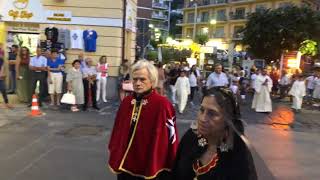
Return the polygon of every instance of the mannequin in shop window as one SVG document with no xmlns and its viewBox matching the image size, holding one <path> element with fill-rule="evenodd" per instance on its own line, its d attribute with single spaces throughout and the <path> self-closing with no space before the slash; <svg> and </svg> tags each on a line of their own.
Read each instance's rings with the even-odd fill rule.
<svg viewBox="0 0 320 180">
<path fill-rule="evenodd" d="M 48 25 L 50 26 L 45 29 L 45 34 L 48 41 L 49 39 L 52 43 L 56 43 L 58 41 L 58 37 L 59 33 L 57 28 L 55 27 L 53 26 L 55 25 Z"/>
</svg>

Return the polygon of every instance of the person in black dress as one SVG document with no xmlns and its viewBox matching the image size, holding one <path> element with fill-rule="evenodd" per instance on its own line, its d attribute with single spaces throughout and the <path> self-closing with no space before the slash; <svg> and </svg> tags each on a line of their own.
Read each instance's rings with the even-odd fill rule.
<svg viewBox="0 0 320 180">
<path fill-rule="evenodd" d="M 197 123 L 187 131 L 180 142 L 173 171 L 173 180 L 256 180 L 257 176 L 252 157 L 250 152 L 246 145 L 242 140 L 240 136 L 245 132 L 241 121 L 239 120 L 240 114 L 239 108 L 235 99 L 231 91 L 227 88 L 212 88 L 207 91 L 203 99 L 200 110 L 197 117 Z"/>
</svg>

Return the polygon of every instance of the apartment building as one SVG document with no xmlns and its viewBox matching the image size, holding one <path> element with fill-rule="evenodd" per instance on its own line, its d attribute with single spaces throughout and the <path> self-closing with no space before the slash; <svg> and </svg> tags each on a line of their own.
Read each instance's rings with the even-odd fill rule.
<svg viewBox="0 0 320 180">
<path fill-rule="evenodd" d="M 159 33 L 162 37 L 167 36 L 169 28 L 169 22 L 170 14 L 169 14 L 171 3 L 172 0 L 138 0 L 138 4 L 137 25 L 138 29 L 137 36 L 137 44 L 139 47 L 143 49 L 149 43 L 150 39 L 151 38 L 155 37 L 155 32 Z"/>
<path fill-rule="evenodd" d="M 205 34 L 209 36 L 210 40 L 208 43 L 209 46 L 215 46 L 219 49 L 228 49 L 228 47 L 231 42 L 235 42 L 241 40 L 244 35 L 238 32 L 243 28 L 244 28 L 247 21 L 247 15 L 250 13 L 267 9 L 273 9 L 286 6 L 293 4 L 300 6 L 305 5 L 315 9 L 319 8 L 318 2 L 314 0 L 185 0 L 183 10 L 184 14 L 183 21 L 180 25 L 182 26 L 183 39 L 194 39 L 195 35 L 200 34 Z"/>
</svg>

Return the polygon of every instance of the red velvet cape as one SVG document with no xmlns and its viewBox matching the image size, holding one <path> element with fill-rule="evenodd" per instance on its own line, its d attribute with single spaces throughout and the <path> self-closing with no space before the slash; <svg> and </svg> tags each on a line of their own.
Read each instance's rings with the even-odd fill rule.
<svg viewBox="0 0 320 180">
<path fill-rule="evenodd" d="M 130 139 L 129 134 L 132 114 L 134 107 L 135 99 L 131 96 L 126 97 L 121 104 L 117 114 L 108 149 L 110 154 L 109 161 L 109 168 L 116 173 L 126 172 L 134 176 L 150 179 L 154 178 L 161 172 L 165 170 L 170 171 L 173 166 L 178 146 L 178 138 L 177 134 L 175 111 L 171 103 L 165 97 L 161 96 L 154 91 L 153 91 L 142 99 L 142 105 L 141 112 L 136 124 L 133 134 Z"/>
</svg>

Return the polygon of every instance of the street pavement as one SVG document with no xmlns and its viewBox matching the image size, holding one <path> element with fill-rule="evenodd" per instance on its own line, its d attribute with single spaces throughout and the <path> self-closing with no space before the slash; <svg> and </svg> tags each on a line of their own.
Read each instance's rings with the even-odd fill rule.
<svg viewBox="0 0 320 180">
<path fill-rule="evenodd" d="M 119 103 L 113 101 L 104 104 L 100 104 L 101 110 L 73 113 L 66 109 L 54 109 L 46 107 L 42 109 L 45 115 L 37 118 L 28 118 L 29 108 L 19 104 L 14 110 L 0 109 L 0 180 L 96 180 L 106 179 L 111 180 L 115 179 L 114 175 L 110 173 L 106 164 L 108 156 L 107 151 L 108 140 L 113 126 L 114 119 Z M 299 114 L 295 114 L 290 110 L 288 102 L 277 102 L 274 106 L 274 112 L 270 114 L 262 114 L 253 112 L 250 108 L 250 102 L 241 104 L 243 119 L 246 123 L 246 133 L 261 159 L 259 166 L 268 166 L 276 179 L 291 180 L 305 179 L 312 180 L 319 179 L 320 175 L 319 169 L 320 141 L 319 111 L 312 111 L 306 110 Z M 177 121 L 180 138 L 195 119 L 198 108 L 199 98 L 194 106 L 189 105 L 183 115 L 177 114 Z"/>
</svg>

